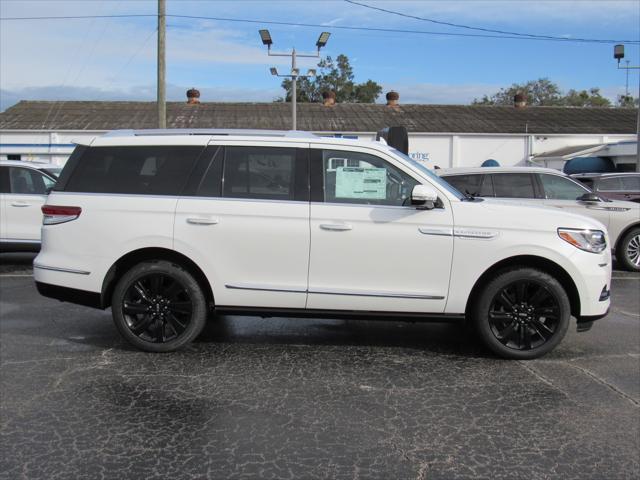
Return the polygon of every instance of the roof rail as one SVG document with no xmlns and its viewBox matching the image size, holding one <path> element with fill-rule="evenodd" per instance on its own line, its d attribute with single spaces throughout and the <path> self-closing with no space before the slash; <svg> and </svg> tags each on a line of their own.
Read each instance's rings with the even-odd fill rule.
<svg viewBox="0 0 640 480">
<path fill-rule="evenodd" d="M 103 136 L 110 137 L 147 136 L 197 135 L 212 136 L 252 136 L 275 137 L 316 138 L 318 137 L 311 132 L 299 131 L 270 130 L 248 129 L 160 129 L 128 130 L 114 130 L 107 133 Z"/>
</svg>

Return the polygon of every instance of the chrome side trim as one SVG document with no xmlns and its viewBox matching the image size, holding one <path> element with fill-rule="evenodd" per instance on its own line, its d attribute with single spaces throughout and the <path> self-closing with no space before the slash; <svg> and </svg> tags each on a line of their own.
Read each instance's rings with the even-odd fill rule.
<svg viewBox="0 0 640 480">
<path fill-rule="evenodd" d="M 454 229 L 454 236 L 459 238 L 480 239 L 486 239 L 484 240 L 492 239 L 498 236 L 498 232 L 479 230 L 458 229 Z"/>
<path fill-rule="evenodd" d="M 401 298 L 417 299 L 440 300 L 444 300 L 444 296 L 410 294 L 374 291 L 358 291 L 318 289 L 290 288 L 292 287 L 283 288 L 269 287 L 250 284 L 225 284 L 225 288 L 232 289 L 275 292 L 294 293 L 306 293 L 321 294 L 370 297 Z"/>
<path fill-rule="evenodd" d="M 342 291 L 326 289 L 309 289 L 307 293 L 314 294 L 327 294 L 331 295 L 354 296 L 373 297 L 396 298 L 418 299 L 437 300 L 443 300 L 445 296 L 425 295 L 414 294 L 371 291 L 348 291 L 342 290 Z"/>
<path fill-rule="evenodd" d="M 416 210 L 416 205 L 411 206 L 409 205 L 405 206 L 393 205 L 380 205 L 359 203 L 329 202 L 317 202 L 313 201 L 309 203 L 313 206 L 340 206 L 345 207 L 364 208 L 387 209 Z M 446 209 L 444 208 L 436 208 L 427 211 L 434 213 L 433 214 L 445 212 Z"/>
<path fill-rule="evenodd" d="M 88 275 L 92 272 L 87 271 L 72 269 L 62 268 L 58 267 L 44 266 L 46 265 L 33 264 L 34 268 L 45 270 L 55 271 L 60 272 L 77 274 L 82 275 Z"/>
<path fill-rule="evenodd" d="M 0 238 L 0 243 L 21 243 L 36 244 L 40 244 L 41 242 L 40 240 L 36 240 L 18 239 L 14 239 Z"/>
<path fill-rule="evenodd" d="M 294 288 L 290 287 L 282 288 L 270 287 L 258 285 L 250 284 L 225 284 L 225 287 L 229 289 L 247 290 L 258 291 L 283 292 L 288 293 L 307 293 L 306 288 Z"/>
<path fill-rule="evenodd" d="M 600 210 L 618 212 L 625 212 L 629 210 L 630 210 L 630 208 L 620 207 L 616 207 L 596 206 L 588 206 L 585 208 L 592 210 Z"/>
<path fill-rule="evenodd" d="M 427 235 L 444 236 L 453 236 L 453 232 L 452 229 L 443 228 L 445 229 L 437 228 L 433 228 L 419 227 L 418 229 L 420 233 Z"/>
</svg>

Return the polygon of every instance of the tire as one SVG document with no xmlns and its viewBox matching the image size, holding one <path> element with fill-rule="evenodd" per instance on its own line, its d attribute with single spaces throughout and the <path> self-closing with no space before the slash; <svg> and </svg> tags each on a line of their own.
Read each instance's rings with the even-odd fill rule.
<svg viewBox="0 0 640 480">
<path fill-rule="evenodd" d="M 629 271 L 633 271 L 637 272 L 640 271 L 640 228 L 636 227 L 631 229 L 620 241 L 616 250 L 616 258 L 621 267 Z"/>
<path fill-rule="evenodd" d="M 531 268 L 516 268 L 501 271 L 484 287 L 472 308 L 472 320 L 483 343 L 498 356 L 509 359 L 527 360 L 541 357 L 556 347 L 566 334 L 571 316 L 569 299 L 564 289 L 556 279 L 547 273 Z"/>
<path fill-rule="evenodd" d="M 112 298 L 112 314 L 115 325 L 121 334 L 129 343 L 142 350 L 150 352 L 170 352 L 180 348 L 194 340 L 201 332 L 205 325 L 207 314 L 207 303 L 203 290 L 191 274 L 178 265 L 167 261 L 148 261 L 136 265 L 124 274 L 117 283 Z"/>
</svg>

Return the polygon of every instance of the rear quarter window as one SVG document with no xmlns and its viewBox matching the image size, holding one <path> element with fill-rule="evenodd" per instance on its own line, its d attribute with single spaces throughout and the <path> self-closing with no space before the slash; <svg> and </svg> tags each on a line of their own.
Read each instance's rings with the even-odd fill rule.
<svg viewBox="0 0 640 480">
<path fill-rule="evenodd" d="M 191 172 L 197 157 L 204 148 L 197 146 L 135 146 L 133 147 L 96 147 L 88 148 L 77 162 L 73 171 L 65 183 L 64 191 L 72 192 L 161 195 L 176 195 L 180 194 Z"/>
</svg>

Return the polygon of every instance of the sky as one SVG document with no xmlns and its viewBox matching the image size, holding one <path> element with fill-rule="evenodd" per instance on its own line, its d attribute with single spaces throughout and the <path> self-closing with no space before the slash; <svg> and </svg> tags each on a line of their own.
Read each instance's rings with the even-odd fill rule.
<svg viewBox="0 0 640 480">
<path fill-rule="evenodd" d="M 447 34 L 493 34 L 385 13 L 341 0 L 167 0 L 167 14 L 218 18 L 217 20 L 167 17 L 167 100 L 184 102 L 186 90 L 194 86 L 201 91 L 201 101 L 269 102 L 284 94 L 279 79 L 270 75 L 268 67 L 275 66 L 283 73 L 290 69 L 288 57 L 268 57 L 257 30 L 268 27 L 274 40 L 273 51 L 313 52 L 320 31 L 332 33 L 322 55 L 347 55 L 351 61 L 357 83 L 372 79 L 383 86 L 383 92 L 398 90 L 401 103 L 464 104 L 513 84 L 547 76 L 564 90 L 597 87 L 612 100 L 625 91 L 626 71 L 616 69 L 612 44 L 453 36 Z M 21 100 L 156 100 L 156 0 L 0 0 L 0 18 L 96 15 L 152 15 L 137 17 L 48 20 L 0 20 L 0 112 Z M 434 20 L 494 30 L 563 37 L 640 41 L 640 0 L 534 0 L 438 0 L 390 1 L 356 0 L 367 5 Z M 626 44 L 626 59 L 640 66 L 639 44 Z M 632 70 L 629 76 L 630 93 L 638 97 L 639 70 Z M 430 34 L 349 29 L 340 27 L 361 27 L 434 32 Z M 314 66 L 318 59 L 300 59 L 302 70 Z M 315 25 L 299 26 L 271 24 L 266 22 L 282 22 Z"/>
</svg>

